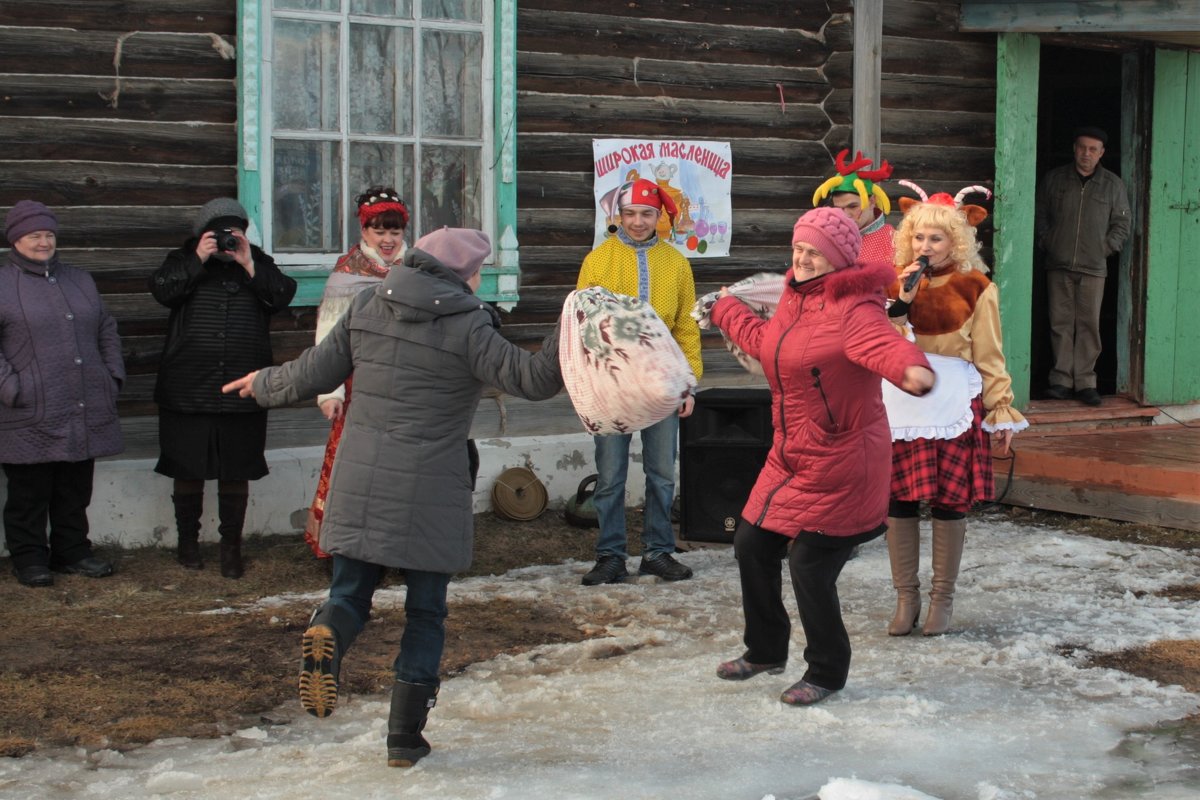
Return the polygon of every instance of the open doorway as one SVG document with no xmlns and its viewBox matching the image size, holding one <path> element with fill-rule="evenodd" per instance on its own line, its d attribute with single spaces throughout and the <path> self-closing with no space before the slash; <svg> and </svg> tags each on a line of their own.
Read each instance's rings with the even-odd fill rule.
<svg viewBox="0 0 1200 800">
<path fill-rule="evenodd" d="M 1072 161 L 1073 131 L 1080 126 L 1100 126 L 1107 134 L 1108 140 L 1101 163 L 1106 168 L 1120 175 L 1122 159 L 1122 55 L 1118 52 L 1043 45 L 1041 50 L 1037 144 L 1037 172 L 1039 181 L 1048 170 Z M 1115 394 L 1119 383 L 1118 368 L 1118 306 L 1122 287 L 1120 277 L 1120 253 L 1108 258 L 1108 274 L 1100 319 L 1101 353 L 1096 366 L 1098 391 L 1103 395 Z M 1044 397 L 1052 364 L 1044 268 L 1038 262 L 1035 266 L 1031 315 L 1031 398 Z"/>
</svg>

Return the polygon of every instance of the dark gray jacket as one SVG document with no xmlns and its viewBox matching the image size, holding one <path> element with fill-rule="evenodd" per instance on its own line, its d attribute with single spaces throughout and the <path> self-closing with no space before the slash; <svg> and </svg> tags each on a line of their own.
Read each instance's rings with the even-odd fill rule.
<svg viewBox="0 0 1200 800">
<path fill-rule="evenodd" d="M 108 313 L 88 272 L 62 264 L 56 256 L 46 263 L 29 260 L 12 250 L 0 270 L 0 462 L 22 464 L 85 460 L 118 453 L 124 449 L 115 400 L 126 376 L 116 322 Z"/>
<path fill-rule="evenodd" d="M 1074 165 L 1070 163 L 1054 169 L 1047 173 L 1037 194 L 1035 216 L 1037 244 L 1045 253 L 1045 268 L 1050 269 L 1065 269 L 1096 276 L 1105 276 L 1107 271 L 1106 257 L 1120 250 L 1130 231 L 1130 209 L 1125 186 L 1118 176 L 1098 165 L 1092 177 L 1085 183 L 1081 182 Z"/>
<path fill-rule="evenodd" d="M 561 389 L 557 331 L 548 336 L 538 354 L 532 354 L 506 340 L 499 332 L 499 316 L 492 307 L 472 294 L 460 278 L 422 250 L 411 249 L 402 267 L 395 267 L 378 287 L 362 292 L 322 342 L 287 364 L 261 370 L 253 386 L 259 404 L 265 407 L 291 404 L 331 391 L 353 374 L 353 394 L 332 473 L 320 544 L 324 551 L 386 566 L 449 573 L 465 570 L 471 564 L 473 540 L 472 481 L 469 473 L 467 439 L 484 385 L 530 400 L 548 399 Z"/>
</svg>

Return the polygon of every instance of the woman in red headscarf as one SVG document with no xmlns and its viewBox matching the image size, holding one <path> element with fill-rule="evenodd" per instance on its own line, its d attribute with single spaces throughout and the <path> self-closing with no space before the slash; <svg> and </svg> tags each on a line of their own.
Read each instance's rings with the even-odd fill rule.
<svg viewBox="0 0 1200 800">
<path fill-rule="evenodd" d="M 966 515 L 974 503 L 993 499 L 992 447 L 1007 455 L 1013 434 L 1029 425 L 1012 405 L 1014 398 L 1003 355 L 997 286 L 988 279 L 974 228 L 988 213 L 980 206 L 961 203 L 967 192 L 988 190 L 969 186 L 955 198 L 942 192 L 927 198 L 917 185 L 901 181 L 920 193 L 923 203 L 905 197 L 898 201 L 905 215 L 895 237 L 895 261 L 898 278 L 889 289 L 891 322 L 902 332 L 911 328 L 916 344 L 928 354 L 938 374 L 938 392 L 902 408 L 884 393 L 893 430 L 893 461 L 887 539 L 897 607 L 887 632 L 894 636 L 908 635 L 916 626 L 921 608 L 919 588 L 919 503 L 928 502 L 932 518 L 932 571 L 930 604 L 921 633 L 934 636 L 948 631 L 966 531 Z"/>
<path fill-rule="evenodd" d="M 381 282 L 394 265 L 401 263 L 407 249 L 404 238 L 410 216 L 407 207 L 393 188 L 375 186 L 355 198 L 361 229 L 361 240 L 338 260 L 327 282 L 318 312 L 316 342 L 320 343 L 349 306 L 353 297 L 363 290 Z M 330 557 L 319 547 L 319 534 L 324 514 L 330 476 L 343 429 L 346 410 L 350 402 L 352 378 L 332 393 L 318 396 L 317 401 L 323 413 L 332 423 L 316 491 L 309 513 L 305 529 L 305 539 L 315 555 L 322 560 Z"/>
</svg>

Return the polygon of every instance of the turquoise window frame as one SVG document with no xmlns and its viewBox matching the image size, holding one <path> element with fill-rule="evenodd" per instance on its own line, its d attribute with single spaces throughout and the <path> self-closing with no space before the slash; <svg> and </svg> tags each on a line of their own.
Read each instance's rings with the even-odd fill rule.
<svg viewBox="0 0 1200 800">
<path fill-rule="evenodd" d="M 494 137 L 491 158 L 494 193 L 495 231 L 491 233 L 495 241 L 495 263 L 484 266 L 478 297 L 511 311 L 519 299 L 520 275 L 517 230 L 516 141 L 516 0 L 496 0 L 493 22 L 493 110 Z M 238 47 L 237 94 L 238 196 L 255 226 L 261 227 L 263 208 L 261 171 L 270 167 L 261 163 L 261 154 L 266 152 L 265 137 L 270 135 L 261 123 L 262 83 L 261 29 L 269 20 L 269 11 L 263 8 L 271 0 L 237 0 Z M 299 287 L 292 306 L 314 306 L 319 304 L 327 277 L 325 271 L 308 269 L 284 270 L 297 281 Z"/>
</svg>

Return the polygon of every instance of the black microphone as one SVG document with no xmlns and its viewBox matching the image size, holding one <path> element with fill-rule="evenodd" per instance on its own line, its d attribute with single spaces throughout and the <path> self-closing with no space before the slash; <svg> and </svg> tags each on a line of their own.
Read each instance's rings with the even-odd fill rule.
<svg viewBox="0 0 1200 800">
<path fill-rule="evenodd" d="M 921 255 L 917 260 L 921 268 L 910 274 L 903 284 L 903 291 L 906 292 L 912 291 L 923 274 L 929 268 L 929 260 L 927 256 Z"/>
</svg>

